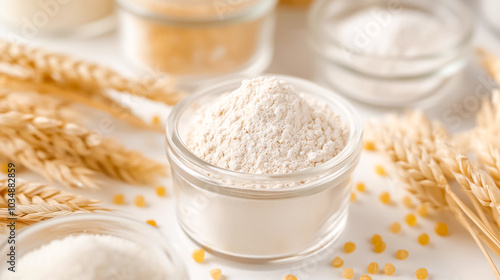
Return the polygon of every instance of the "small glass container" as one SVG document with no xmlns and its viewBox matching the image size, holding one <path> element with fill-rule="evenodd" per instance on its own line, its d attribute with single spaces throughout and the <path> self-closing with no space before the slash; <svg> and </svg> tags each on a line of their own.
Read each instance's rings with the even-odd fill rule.
<svg viewBox="0 0 500 280">
<path fill-rule="evenodd" d="M 253 75 L 262 72 L 271 61 L 273 49 L 274 11 L 277 0 L 257 0 L 220 2 L 209 0 L 118 0 L 121 11 L 120 15 L 121 23 L 121 36 L 124 55 L 131 63 L 140 69 L 166 73 L 179 77 L 179 83 L 189 85 L 229 74 L 244 74 Z"/>
<path fill-rule="evenodd" d="M 88 37 L 104 33 L 110 31 L 115 25 L 115 20 L 114 13 L 115 7 L 114 0 L 59 0 L 47 1 L 25 0 L 0 0 L 0 23 L 7 28 L 16 32 L 24 38 L 29 39 L 40 36 Z"/>
<path fill-rule="evenodd" d="M 462 1 L 450 0 L 395 1 L 387 0 L 361 0 L 357 1 L 343 0 L 319 0 L 313 5 L 309 13 L 309 41 L 315 55 L 315 76 L 317 81 L 330 87 L 349 97 L 365 103 L 387 107 L 412 106 L 442 98 L 448 92 L 443 89 L 452 82 L 458 82 L 470 56 L 470 44 L 474 30 L 474 17 L 470 10 Z"/>
<path fill-rule="evenodd" d="M 188 236 L 208 251 L 241 261 L 259 263 L 285 262 L 300 259 L 315 253 L 328 246 L 338 238 L 346 225 L 351 187 L 351 175 L 359 160 L 361 151 L 362 124 L 354 110 L 344 99 L 332 92 L 309 81 L 287 76 L 271 75 L 292 85 L 297 91 L 326 104 L 341 117 L 349 131 L 345 148 L 334 158 L 316 167 L 288 174 L 274 175 L 241 173 L 214 166 L 197 157 L 184 144 L 190 122 L 200 106 L 214 101 L 222 95 L 238 88 L 241 84 L 243 78 L 235 78 L 200 88 L 198 92 L 191 94 L 175 106 L 168 119 L 166 132 L 167 154 L 171 167 L 179 223 Z M 301 182 L 298 186 L 272 189 L 252 188 L 244 186 L 271 186 L 291 184 Z"/>
<path fill-rule="evenodd" d="M 489 27 L 498 35 L 500 35 L 500 17 L 498 16 L 498 12 L 500 9 L 500 2 L 496 0 L 481 0 L 480 3 L 481 16 Z"/>
<path fill-rule="evenodd" d="M 50 219 L 20 230 L 15 237 L 16 255 L 16 268 L 22 267 L 21 261 L 23 256 L 31 251 L 58 239 L 81 234 L 109 235 L 130 241 L 137 244 L 154 256 L 168 277 L 165 279 L 174 280 L 184 280 L 189 279 L 183 264 L 174 248 L 167 241 L 160 231 L 144 222 L 140 222 L 121 216 L 115 214 L 93 213 L 87 214 L 78 214 Z M 7 262 L 11 244 L 3 243 L 0 248 L 0 275 L 6 271 L 9 266 Z M 82 266 L 86 265 L 82 262 Z"/>
</svg>

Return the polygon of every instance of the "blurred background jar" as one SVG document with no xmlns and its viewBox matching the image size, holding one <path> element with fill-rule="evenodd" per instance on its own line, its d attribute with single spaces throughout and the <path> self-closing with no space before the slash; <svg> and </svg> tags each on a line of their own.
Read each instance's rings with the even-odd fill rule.
<svg viewBox="0 0 500 280">
<path fill-rule="evenodd" d="M 475 15 L 472 8 L 464 1 L 450 0 L 423 0 L 419 1 L 405 0 L 396 1 L 386 0 L 319 0 L 314 2 L 309 14 L 310 44 L 315 56 L 315 76 L 318 81 L 349 97 L 361 102 L 382 107 L 408 107 L 434 105 L 451 93 L 448 89 L 463 80 L 464 67 L 468 64 L 471 52 L 470 45 L 475 29 Z"/>
<path fill-rule="evenodd" d="M 276 0 L 242 0 L 236 1 L 214 0 L 118 0 L 120 10 L 121 32 L 123 51 L 128 61 L 138 68 L 166 73 L 179 77 L 179 83 L 192 85 L 227 74 L 240 74 L 255 75 L 263 71 L 271 61 L 273 44 L 274 16 L 273 12 L 276 5 Z"/>
<path fill-rule="evenodd" d="M 17 33 L 23 37 L 29 39 L 39 36 L 90 36 L 104 33 L 109 31 L 115 26 L 114 11 L 114 0 L 0 0 L 0 22 L 4 27 Z"/>
<path fill-rule="evenodd" d="M 500 1 L 496 0 L 482 0 L 481 3 L 481 15 L 484 20 L 489 27 L 495 32 L 499 35 L 500 35 Z"/>
</svg>

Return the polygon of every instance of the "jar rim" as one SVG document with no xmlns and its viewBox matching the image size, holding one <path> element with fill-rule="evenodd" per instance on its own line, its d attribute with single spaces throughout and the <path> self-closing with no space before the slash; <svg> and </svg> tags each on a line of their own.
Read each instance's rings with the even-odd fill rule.
<svg viewBox="0 0 500 280">
<path fill-rule="evenodd" d="M 471 11 L 460 1 L 440 0 L 439 3 L 443 5 L 447 9 L 452 12 L 453 16 L 460 19 L 460 22 L 464 24 L 466 28 L 463 29 L 459 40 L 446 49 L 438 50 L 432 53 L 425 54 L 385 55 L 367 53 L 354 47 L 348 45 L 336 39 L 332 36 L 324 33 L 320 30 L 322 16 L 325 16 L 326 7 L 334 2 L 343 1 L 351 2 L 348 0 L 318 0 L 313 5 L 309 11 L 308 16 L 309 35 L 312 48 L 319 52 L 312 41 L 318 39 L 324 41 L 329 45 L 343 50 L 349 53 L 355 54 L 357 56 L 367 58 L 385 60 L 414 61 L 440 58 L 448 55 L 452 52 L 459 52 L 467 47 L 472 40 L 475 29 L 474 21 L 474 17 Z M 400 5 L 408 1 L 412 5 L 422 5 L 421 10 L 428 10 L 420 1 L 404 0 L 400 0 Z M 391 2 L 388 0 L 377 0 L 375 1 L 369 1 L 370 3 Z"/>
<path fill-rule="evenodd" d="M 193 175 L 216 184 L 225 189 L 241 190 L 252 193 L 283 193 L 309 189 L 325 179 L 323 175 L 328 174 L 328 178 L 335 177 L 356 165 L 361 151 L 361 142 L 363 131 L 362 123 L 355 110 L 346 99 L 328 89 L 306 80 L 290 76 L 274 74 L 265 74 L 258 77 L 272 77 L 289 82 L 293 86 L 300 84 L 313 90 L 309 92 L 300 92 L 313 97 L 317 96 L 328 100 L 330 105 L 335 104 L 342 112 L 341 117 L 349 132 L 346 144 L 342 151 L 331 159 L 317 166 L 285 174 L 256 174 L 234 171 L 213 165 L 201 159 L 186 147 L 179 133 L 178 127 L 179 119 L 188 107 L 202 96 L 221 87 L 230 85 L 240 86 L 243 79 L 256 78 L 253 76 L 224 77 L 225 81 L 219 82 L 205 87 L 186 97 L 174 107 L 167 121 L 166 128 L 167 150 L 175 155 L 176 160 L 180 160 L 192 171 Z M 241 188 L 213 178 L 222 177 L 231 181 L 251 185 L 274 185 L 305 181 L 312 178 L 321 178 L 298 186 L 281 188 Z"/>
<path fill-rule="evenodd" d="M 215 9 L 212 13 L 211 17 L 207 15 L 203 16 L 194 14 L 190 16 L 176 16 L 172 14 L 164 13 L 160 13 L 158 9 L 148 8 L 147 5 L 142 5 L 136 0 L 117 0 L 117 5 L 123 10 L 138 16 L 162 23 L 185 26 L 208 24 L 225 24 L 252 20 L 260 17 L 271 10 L 276 6 L 277 0 L 257 0 L 252 4 L 242 8 L 227 12 L 223 11 L 219 12 Z"/>
</svg>

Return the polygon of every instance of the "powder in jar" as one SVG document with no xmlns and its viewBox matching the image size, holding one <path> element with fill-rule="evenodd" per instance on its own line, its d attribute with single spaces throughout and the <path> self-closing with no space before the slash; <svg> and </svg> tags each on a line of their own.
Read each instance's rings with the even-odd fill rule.
<svg viewBox="0 0 500 280">
<path fill-rule="evenodd" d="M 197 156 L 207 162 L 222 168 L 240 172 L 256 174 L 285 174 L 314 167 L 333 158 L 342 150 L 346 143 L 346 129 L 340 117 L 327 106 L 298 92 L 284 81 L 273 78 L 261 78 L 243 81 L 241 87 L 211 103 L 200 108 L 188 133 L 186 143 L 188 148 Z"/>
<path fill-rule="evenodd" d="M 40 279 L 63 280 L 86 280 L 90 279 L 97 280 L 122 279 L 135 280 L 165 280 L 168 276 L 166 270 L 152 253 L 140 245 L 118 237 L 106 235 L 79 234 L 55 240 L 22 256 L 16 272 L 5 271 L 0 278 L 4 280 L 29 280 Z"/>
<path fill-rule="evenodd" d="M 262 6 L 262 1 L 256 0 L 238 1 L 220 6 L 209 0 L 203 0 L 191 2 L 178 1 L 121 0 L 122 11 L 121 16 L 122 23 L 121 30 L 125 55 L 133 64 L 174 75 L 208 75 L 219 74 L 238 70 L 251 61 L 258 53 L 263 43 L 271 33 L 265 31 L 273 29 L 268 24 L 269 12 L 275 6 L 271 5 L 259 16 L 251 16 L 243 20 L 230 20 L 231 16 L 237 14 L 247 14 L 247 10 L 255 12 L 253 7 L 258 5 Z"/>
</svg>

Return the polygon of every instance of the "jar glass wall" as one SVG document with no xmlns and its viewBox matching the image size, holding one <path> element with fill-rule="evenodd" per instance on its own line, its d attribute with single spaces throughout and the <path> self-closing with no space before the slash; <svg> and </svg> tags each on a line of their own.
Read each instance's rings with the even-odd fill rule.
<svg viewBox="0 0 500 280">
<path fill-rule="evenodd" d="M 116 24 L 114 15 L 115 5 L 113 0 L 82 0 L 60 1 L 45 1 L 23 0 L 9 1 L 11 0 L 0 0 L 0 21 L 1 25 L 17 33 L 23 37 L 29 39 L 40 36 L 84 37 L 95 36 L 110 31 Z"/>
<path fill-rule="evenodd" d="M 315 84 L 301 79 L 285 76 L 275 76 L 278 80 L 283 80 L 293 86 L 297 91 L 327 104 L 341 117 L 349 131 L 346 147 L 334 158 L 316 167 L 288 174 L 278 175 L 251 174 L 232 171 L 215 166 L 201 160 L 185 147 L 184 140 L 191 120 L 200 106 L 212 102 L 222 95 L 238 88 L 241 84 L 242 78 L 235 78 L 202 88 L 197 92 L 187 97 L 175 107 L 169 117 L 167 127 L 167 154 L 172 170 L 172 175 L 177 207 L 178 220 L 189 237 L 209 251 L 237 260 L 260 263 L 296 260 L 310 255 L 330 245 L 342 232 L 346 224 L 349 199 L 351 191 L 351 175 L 359 160 L 361 148 L 362 125 L 352 107 L 343 99 L 330 91 Z M 293 184 L 299 182 L 298 186 L 272 189 L 271 186 Z M 269 186 L 264 189 L 255 187 Z"/>
</svg>

